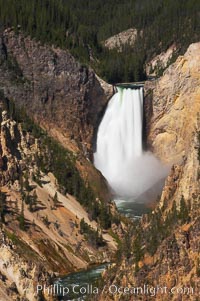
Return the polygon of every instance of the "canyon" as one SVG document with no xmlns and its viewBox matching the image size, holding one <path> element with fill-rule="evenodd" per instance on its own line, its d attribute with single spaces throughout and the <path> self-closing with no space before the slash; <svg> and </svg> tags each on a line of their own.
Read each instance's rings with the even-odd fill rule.
<svg viewBox="0 0 200 301">
<path fill-rule="evenodd" d="M 148 282 L 152 286 L 158 285 L 177 286 L 193 286 L 195 295 L 184 296 L 182 300 L 195 300 L 199 286 L 199 232 L 200 228 L 199 213 L 199 156 L 200 68 L 200 43 L 191 44 L 186 53 L 169 66 L 161 77 L 151 81 L 146 81 L 144 87 L 144 122 L 145 148 L 151 150 L 162 162 L 172 166 L 161 195 L 150 215 L 144 215 L 138 225 L 133 227 L 126 225 L 118 215 L 115 205 L 110 201 L 111 195 L 105 179 L 92 165 L 92 153 L 96 145 L 97 130 L 110 98 L 114 92 L 113 87 L 98 77 L 93 70 L 77 62 L 68 51 L 46 45 L 11 29 L 6 29 L 0 37 L 0 106 L 2 114 L 1 133 L 0 175 L 2 199 L 6 194 L 6 205 L 5 226 L 1 229 L 0 282 L 0 295 L 3 301 L 25 297 L 29 300 L 38 300 L 35 291 L 36 282 L 49 283 L 53 277 L 95 264 L 112 260 L 117 251 L 117 238 L 123 240 L 128 227 L 129 245 L 124 244 L 120 259 L 113 269 L 108 270 L 104 276 L 107 283 L 125 287 L 140 286 Z M 48 159 L 49 152 L 40 147 L 40 138 L 34 137 L 33 132 L 28 131 L 6 111 L 7 106 L 12 113 L 13 102 L 22 113 L 24 112 L 50 136 L 71 153 L 72 162 L 83 180 L 86 187 L 90 186 L 95 196 L 94 204 L 105 203 L 117 220 L 111 222 L 111 231 L 105 230 L 98 221 L 93 220 L 89 211 L 75 196 L 59 190 L 59 185 L 53 172 L 44 172 L 39 168 L 37 158 L 41 154 Z M 83 220 L 95 231 L 101 234 L 106 244 L 98 248 L 88 242 L 80 228 Z M 108 293 L 98 296 L 99 300 L 137 300 L 138 296 L 112 295 Z M 36 210 L 29 210 L 30 205 L 23 202 L 23 190 L 25 195 L 37 200 Z M 19 227 L 20 217 L 25 219 L 26 231 Z M 156 300 L 169 300 L 167 296 L 157 294 Z M 173 295 L 171 300 L 180 300 L 180 296 Z M 22 182 L 26 182 L 26 188 L 22 188 Z M 147 296 L 140 296 L 144 301 Z M 47 301 L 49 296 L 43 296 Z M 23 179 L 21 183 L 20 173 Z"/>
</svg>

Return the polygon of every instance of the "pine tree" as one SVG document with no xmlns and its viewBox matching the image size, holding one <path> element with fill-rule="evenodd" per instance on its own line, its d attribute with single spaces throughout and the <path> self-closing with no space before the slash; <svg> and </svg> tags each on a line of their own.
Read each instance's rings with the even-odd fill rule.
<svg viewBox="0 0 200 301">
<path fill-rule="evenodd" d="M 28 194 L 25 199 L 25 203 L 28 204 L 28 209 L 29 207 L 30 212 L 34 212 L 36 210 L 37 202 L 37 194 L 35 190 L 34 189 L 33 195 L 30 195 Z"/>
<path fill-rule="evenodd" d="M 26 229 L 25 224 L 24 209 L 24 201 L 22 200 L 21 210 L 20 214 L 18 218 L 19 222 L 19 226 L 21 230 L 25 231 Z"/>
<path fill-rule="evenodd" d="M 0 221 L 1 223 L 5 223 L 5 219 L 6 207 L 6 194 L 1 191 L 0 192 Z"/>
<path fill-rule="evenodd" d="M 26 172 L 25 177 L 25 179 L 23 185 L 26 191 L 29 192 L 33 189 L 32 188 L 29 183 L 28 175 Z"/>
<path fill-rule="evenodd" d="M 180 201 L 180 205 L 179 218 L 181 222 L 182 224 L 183 222 L 183 224 L 188 222 L 189 220 L 189 211 L 183 195 L 182 196 Z"/>
<path fill-rule="evenodd" d="M 56 209 L 59 203 L 58 199 L 58 195 L 57 192 L 56 192 L 53 198 L 54 209 L 55 208 Z"/>
</svg>

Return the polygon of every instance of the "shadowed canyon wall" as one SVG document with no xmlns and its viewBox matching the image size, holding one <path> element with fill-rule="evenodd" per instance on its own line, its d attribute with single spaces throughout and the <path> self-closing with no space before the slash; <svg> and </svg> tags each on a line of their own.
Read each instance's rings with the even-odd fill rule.
<svg viewBox="0 0 200 301">
<path fill-rule="evenodd" d="M 7 29 L 1 34 L 0 41 L 0 86 L 1 98 L 3 94 L 8 100 L 13 100 L 17 107 L 22 109 L 53 137 L 75 154 L 77 160 L 76 164 L 84 179 L 89 182 L 94 191 L 103 199 L 109 200 L 109 195 L 106 182 L 101 175 L 86 158 L 91 158 L 93 138 L 100 119 L 110 96 L 113 94 L 113 87 L 102 80 L 89 68 L 78 63 L 68 51 L 44 45 L 20 33 L 16 34 L 12 29 Z"/>
<path fill-rule="evenodd" d="M 0 52 L 1 65 L 0 72 L 0 87 L 8 98 L 12 98 L 19 106 L 24 107 L 31 116 L 41 125 L 49 131 L 57 130 L 69 140 L 74 140 L 80 144 L 90 147 L 94 129 L 100 115 L 113 91 L 112 87 L 97 77 L 93 71 L 77 62 L 68 51 L 44 45 L 20 33 L 16 34 L 11 30 L 7 30 L 1 35 Z M 11 74 L 14 68 L 15 74 Z"/>
</svg>

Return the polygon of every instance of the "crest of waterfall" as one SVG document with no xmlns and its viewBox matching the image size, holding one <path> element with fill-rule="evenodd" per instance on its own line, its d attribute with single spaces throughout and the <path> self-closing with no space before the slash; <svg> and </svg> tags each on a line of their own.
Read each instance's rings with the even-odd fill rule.
<svg viewBox="0 0 200 301">
<path fill-rule="evenodd" d="M 143 88 L 135 89 L 117 87 L 117 91 L 109 102 L 104 116 L 99 127 L 97 137 L 97 146 L 96 153 L 94 153 L 94 163 L 97 169 L 99 169 L 107 180 L 114 193 L 120 197 L 130 197 L 135 198 L 146 191 L 162 178 L 166 175 L 166 170 L 151 152 L 143 152 L 142 145 L 143 107 Z"/>
</svg>

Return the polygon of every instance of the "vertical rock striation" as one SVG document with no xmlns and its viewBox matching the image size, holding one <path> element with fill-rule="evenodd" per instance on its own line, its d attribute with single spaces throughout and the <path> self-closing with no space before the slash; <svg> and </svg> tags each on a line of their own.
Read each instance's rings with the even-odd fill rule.
<svg viewBox="0 0 200 301">
<path fill-rule="evenodd" d="M 102 80 L 89 68 L 77 62 L 69 52 L 52 46 L 43 45 L 35 40 L 25 36 L 21 33 L 16 33 L 11 29 L 7 29 L 1 34 L 0 41 L 0 99 L 3 95 L 9 100 L 13 100 L 17 108 L 25 112 L 66 148 L 72 151 L 76 156 L 76 164 L 84 180 L 89 183 L 92 188 L 101 199 L 108 200 L 110 197 L 105 179 L 95 169 L 90 161 L 92 154 L 92 148 L 99 123 L 108 101 L 113 93 L 113 87 Z"/>
<path fill-rule="evenodd" d="M 68 51 L 57 48 L 43 45 L 33 39 L 24 36 L 22 33 L 16 34 L 11 29 L 5 31 L 1 37 L 0 44 L 0 58 L 2 63 L 0 67 L 0 76 L 1 82 L 0 87 L 4 92 L 5 96 L 14 100 L 18 106 L 24 107 L 31 116 L 41 125 L 49 131 L 56 130 L 69 140 L 75 140 L 80 146 L 87 145 L 89 150 L 91 148 L 92 138 L 100 116 L 113 92 L 112 87 L 99 79 L 91 69 L 77 62 Z"/>
<path fill-rule="evenodd" d="M 148 144 L 153 151 L 162 161 L 171 163 L 180 161 L 184 155 L 187 155 L 196 130 L 197 115 L 200 111 L 200 58 L 199 54 L 200 50 L 200 43 L 194 43 L 196 44 L 191 44 L 184 56 L 180 56 L 175 63 L 170 66 L 164 73 L 162 77 L 154 81 L 147 81 L 145 85 L 146 100 L 147 124 L 147 128 Z"/>
</svg>

